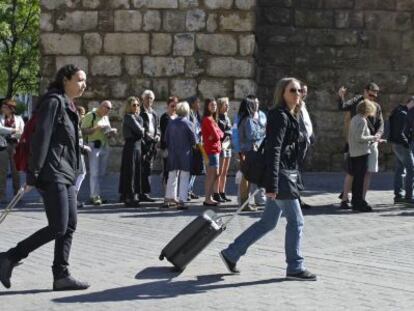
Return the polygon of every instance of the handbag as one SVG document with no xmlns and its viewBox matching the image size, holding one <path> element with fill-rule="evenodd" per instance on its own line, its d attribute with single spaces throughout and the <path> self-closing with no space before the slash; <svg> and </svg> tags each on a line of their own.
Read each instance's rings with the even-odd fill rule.
<svg viewBox="0 0 414 311">
<path fill-rule="evenodd" d="M 300 172 L 296 169 L 280 169 L 278 177 L 278 188 L 277 199 L 298 199 L 300 196 L 300 192 L 303 188 L 302 180 L 300 174 Z"/>
<path fill-rule="evenodd" d="M 241 170 L 245 179 L 250 182 L 259 186 L 262 187 L 264 186 L 264 182 L 266 169 L 266 160 L 264 150 L 265 143 L 266 139 L 264 139 L 259 147 L 255 150 L 251 150 L 245 153 L 245 159 L 241 163 Z"/>
<path fill-rule="evenodd" d="M 6 138 L 4 136 L 0 135 L 0 151 L 2 151 L 6 149 L 7 149 L 8 144 Z"/>
</svg>

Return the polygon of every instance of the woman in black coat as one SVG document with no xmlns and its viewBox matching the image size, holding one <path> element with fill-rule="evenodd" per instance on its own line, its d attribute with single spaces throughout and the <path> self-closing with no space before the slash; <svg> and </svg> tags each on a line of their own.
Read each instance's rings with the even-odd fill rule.
<svg viewBox="0 0 414 311">
<path fill-rule="evenodd" d="M 283 78 L 277 83 L 274 99 L 274 107 L 269 111 L 266 132 L 265 157 L 266 161 L 265 179 L 262 184 L 266 189 L 267 200 L 265 209 L 260 220 L 255 223 L 245 231 L 231 244 L 224 250 L 220 254 L 227 268 L 233 273 L 238 273 L 236 266 L 238 260 L 246 253 L 248 248 L 267 233 L 275 228 L 280 217 L 283 212 L 287 220 L 285 244 L 285 250 L 287 266 L 286 275 L 288 279 L 315 281 L 317 277 L 305 268 L 301 250 L 302 233 L 304 221 L 299 202 L 298 176 L 298 162 L 299 152 L 298 148 L 299 136 L 299 124 L 297 118 L 300 109 L 301 91 L 300 82 L 294 78 Z"/>
<path fill-rule="evenodd" d="M 119 190 L 122 199 L 127 207 L 139 207 L 139 202 L 136 197 L 141 193 L 141 141 L 144 134 L 144 130 L 142 118 L 140 116 L 140 104 L 137 98 L 133 97 L 129 97 L 127 100 L 123 122 L 123 135 L 125 142 L 123 147 L 121 167 L 120 171 Z"/>
<path fill-rule="evenodd" d="M 26 181 L 26 192 L 34 185 L 42 196 L 48 221 L 48 225 L 22 241 L 5 253 L 0 253 L 0 281 L 8 289 L 11 285 L 10 280 L 13 269 L 19 261 L 25 258 L 33 251 L 51 241 L 55 240 L 54 260 L 52 268 L 54 280 L 53 285 L 53 290 L 76 290 L 87 289 L 90 285 L 74 278 L 69 274 L 68 266 L 73 234 L 76 230 L 77 220 L 77 198 L 75 184 L 80 162 L 79 137 L 79 118 L 73 100 L 82 95 L 86 87 L 86 73 L 74 65 L 64 65 L 57 73 L 54 81 L 49 85 L 47 93 L 40 99 L 36 113 L 37 118 L 35 130 L 30 139 L 30 151 L 28 169 Z"/>
</svg>

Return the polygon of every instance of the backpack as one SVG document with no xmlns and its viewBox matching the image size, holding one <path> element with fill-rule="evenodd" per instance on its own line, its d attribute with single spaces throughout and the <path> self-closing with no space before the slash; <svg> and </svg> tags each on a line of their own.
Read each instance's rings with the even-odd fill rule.
<svg viewBox="0 0 414 311">
<path fill-rule="evenodd" d="M 17 143 L 13 157 L 17 171 L 26 172 L 28 169 L 30 150 L 31 137 L 35 131 L 38 118 L 38 107 L 33 112 L 31 117 L 26 123 L 22 134 L 18 143 Z M 62 102 L 62 98 L 60 96 L 53 94 L 46 97 L 53 97 L 58 98 L 59 101 Z"/>
<path fill-rule="evenodd" d="M 252 183 L 257 185 L 260 187 L 264 187 L 264 182 L 266 170 L 266 165 L 265 150 L 266 138 L 265 138 L 257 150 L 251 150 L 245 153 L 245 160 L 241 162 L 241 171 L 245 179 Z"/>
</svg>

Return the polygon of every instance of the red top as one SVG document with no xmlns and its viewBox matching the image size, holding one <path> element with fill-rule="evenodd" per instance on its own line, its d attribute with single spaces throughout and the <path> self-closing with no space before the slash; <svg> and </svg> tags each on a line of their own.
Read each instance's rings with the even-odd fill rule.
<svg viewBox="0 0 414 311">
<path fill-rule="evenodd" d="M 221 140 L 225 135 L 211 116 L 209 117 L 204 117 L 203 119 L 201 128 L 204 148 L 208 155 L 220 153 L 221 151 Z"/>
</svg>

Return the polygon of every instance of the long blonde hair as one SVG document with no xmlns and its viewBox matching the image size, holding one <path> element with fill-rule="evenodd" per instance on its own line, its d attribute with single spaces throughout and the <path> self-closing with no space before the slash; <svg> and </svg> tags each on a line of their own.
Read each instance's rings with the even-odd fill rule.
<svg viewBox="0 0 414 311">
<path fill-rule="evenodd" d="M 131 110 L 131 106 L 134 101 L 137 101 L 140 108 L 141 104 L 138 98 L 133 96 L 129 96 L 131 97 L 128 97 L 126 103 L 124 107 L 124 114 L 128 114 L 132 112 Z"/>
<path fill-rule="evenodd" d="M 277 82 L 274 93 L 273 100 L 274 98 L 274 103 L 271 108 L 284 107 L 288 106 L 287 105 L 284 99 L 283 95 L 286 88 L 291 82 L 297 82 L 300 86 L 301 84 L 300 80 L 297 79 L 293 77 L 284 77 Z M 301 108 L 298 104 L 294 109 L 294 114 L 296 117 L 299 113 Z"/>
</svg>

